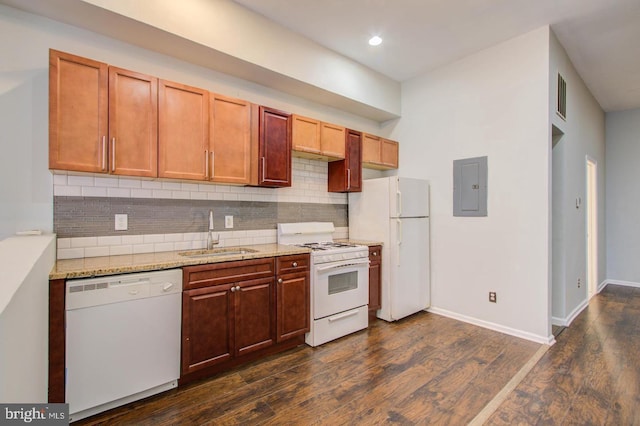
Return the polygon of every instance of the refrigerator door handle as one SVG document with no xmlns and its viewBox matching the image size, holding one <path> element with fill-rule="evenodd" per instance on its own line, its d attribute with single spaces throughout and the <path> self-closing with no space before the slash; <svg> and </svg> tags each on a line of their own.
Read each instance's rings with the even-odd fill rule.
<svg viewBox="0 0 640 426">
<path fill-rule="evenodd" d="M 396 247 L 397 253 L 397 257 L 396 255 L 397 262 L 397 266 L 400 266 L 400 261 L 401 263 L 400 256 L 400 247 L 402 243 L 402 223 L 401 219 L 396 219 L 397 229 L 397 249 Z"/>
<path fill-rule="evenodd" d="M 398 190 L 396 193 L 397 203 L 397 216 L 402 216 L 402 195 L 401 191 Z"/>
</svg>

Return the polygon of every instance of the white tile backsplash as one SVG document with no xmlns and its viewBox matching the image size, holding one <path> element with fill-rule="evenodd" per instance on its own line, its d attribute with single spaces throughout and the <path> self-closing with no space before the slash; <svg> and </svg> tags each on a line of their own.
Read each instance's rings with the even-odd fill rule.
<svg viewBox="0 0 640 426">
<path fill-rule="evenodd" d="M 348 204 L 347 194 L 327 192 L 327 163 L 319 161 L 294 157 L 292 161 L 292 186 L 288 188 L 268 188 L 155 180 L 143 178 L 96 175 L 76 175 L 56 172 L 53 177 L 54 195 L 63 196 L 142 198 L 276 202 Z M 140 235 L 106 236 L 75 238 L 62 238 L 58 240 L 58 259 L 66 259 L 121 254 L 127 254 L 203 248 L 206 243 L 206 232 L 196 233 Z M 220 247 L 251 244 L 267 244 L 276 242 L 276 229 L 271 229 L 244 231 L 219 231 Z M 348 238 L 348 227 L 335 229 L 334 238 Z"/>
<path fill-rule="evenodd" d="M 113 255 L 122 255 L 196 249 L 205 248 L 207 232 L 200 233 L 184 233 L 114 236 L 67 238 L 59 238 L 57 247 L 58 259 L 67 259 Z M 217 233 L 220 243 L 215 247 L 226 247 L 246 245 L 267 244 L 277 243 L 277 231 L 273 229 L 264 229 L 262 230 L 234 231 L 222 231 Z M 333 235 L 334 240 L 348 238 L 348 227 L 337 227 Z"/>
<path fill-rule="evenodd" d="M 288 188 L 265 188 L 215 184 L 153 180 L 143 178 L 96 175 L 75 175 L 58 172 L 54 176 L 54 195 L 62 196 L 109 197 L 174 199 L 252 201 L 272 202 L 277 201 L 315 203 L 347 204 L 347 194 L 327 193 L 327 163 L 319 161 L 294 157 L 292 161 L 292 186 Z"/>
</svg>

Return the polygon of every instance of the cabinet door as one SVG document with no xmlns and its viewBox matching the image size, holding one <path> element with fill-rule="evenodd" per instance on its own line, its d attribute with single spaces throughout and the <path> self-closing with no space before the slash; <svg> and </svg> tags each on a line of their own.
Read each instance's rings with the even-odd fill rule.
<svg viewBox="0 0 640 426">
<path fill-rule="evenodd" d="M 107 148 L 106 143 L 108 119 L 108 68 L 107 64 L 50 49 L 49 100 L 49 169 L 57 169 L 90 172 L 107 172 Z"/>
<path fill-rule="evenodd" d="M 380 163 L 380 153 L 381 141 L 379 137 L 377 136 L 364 133 L 362 137 L 362 159 L 363 163 Z"/>
<path fill-rule="evenodd" d="M 296 115 L 292 115 L 292 149 L 295 151 L 320 155 L 321 153 L 321 135 L 320 128 L 321 124 L 318 120 Z"/>
<path fill-rule="evenodd" d="M 291 186 L 291 125 L 290 114 L 285 112 L 261 106 L 259 109 L 260 118 L 259 139 L 259 161 L 258 185 L 270 187 L 284 187 Z"/>
<path fill-rule="evenodd" d="M 369 248 L 369 258 L 370 262 L 369 273 L 369 299 L 368 308 L 370 312 L 380 309 L 381 305 L 380 299 L 381 293 L 381 246 L 374 246 Z"/>
<path fill-rule="evenodd" d="M 324 155 L 332 159 L 345 159 L 345 140 L 346 130 L 344 127 L 335 125 L 328 123 L 321 123 L 321 148 L 323 155 Z"/>
<path fill-rule="evenodd" d="M 113 67 L 109 67 L 109 142 L 110 146 L 109 163 L 109 169 L 110 173 L 121 175 L 153 177 L 157 177 L 158 121 L 158 98 L 157 94 L 158 84 L 157 78 L 134 72 Z"/>
<path fill-rule="evenodd" d="M 362 159 L 362 138 L 361 133 L 350 130 L 347 132 L 346 145 L 346 149 L 347 153 L 346 157 L 348 160 L 348 174 L 347 178 L 348 186 L 347 190 L 350 192 L 360 192 L 362 189 L 362 171 L 361 167 Z"/>
<path fill-rule="evenodd" d="M 159 80 L 159 153 L 159 164 L 158 177 L 203 180 L 208 178 L 207 169 L 208 156 L 209 106 L 208 91 L 176 83 Z"/>
<path fill-rule="evenodd" d="M 381 139 L 380 158 L 381 164 L 390 168 L 398 168 L 398 156 L 399 146 L 398 142 L 393 141 L 385 139 Z"/>
<path fill-rule="evenodd" d="M 246 101 L 225 97 L 215 94 L 210 94 L 210 158 L 209 162 L 210 168 L 209 174 L 213 181 L 224 183 L 249 184 L 251 176 L 251 157 L 252 153 L 251 122 L 251 104 Z"/>
<path fill-rule="evenodd" d="M 230 359 L 232 355 L 233 341 L 233 294 L 230 290 L 232 285 L 221 285 L 219 286 L 183 291 L 182 322 L 182 375 L 190 373 Z"/>
<path fill-rule="evenodd" d="M 240 356 L 274 345 L 275 322 L 274 309 L 274 295 L 273 290 L 274 277 L 265 279 L 254 280 L 237 283 L 234 289 L 235 309 L 235 355 Z"/>
<path fill-rule="evenodd" d="M 362 151 L 362 133 L 350 129 L 346 130 L 345 149 L 345 159 L 328 163 L 328 192 L 360 192 L 362 187 L 362 173 L 361 169 Z"/>
<path fill-rule="evenodd" d="M 309 272 L 283 275 L 278 278 L 277 285 L 277 341 L 280 342 L 309 332 L 310 328 L 310 303 Z"/>
</svg>

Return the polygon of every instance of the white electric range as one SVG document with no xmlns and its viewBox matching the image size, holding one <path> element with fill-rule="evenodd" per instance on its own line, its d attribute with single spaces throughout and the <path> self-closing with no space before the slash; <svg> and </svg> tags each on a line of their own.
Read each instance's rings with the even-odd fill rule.
<svg viewBox="0 0 640 426">
<path fill-rule="evenodd" d="M 310 309 L 311 314 L 310 331 L 305 337 L 306 344 L 316 346 L 368 327 L 368 312 L 369 272 L 368 247 L 333 241 L 334 224 L 329 222 L 278 223 L 278 244 L 295 245 L 312 249 L 310 269 L 311 302 Z"/>
</svg>

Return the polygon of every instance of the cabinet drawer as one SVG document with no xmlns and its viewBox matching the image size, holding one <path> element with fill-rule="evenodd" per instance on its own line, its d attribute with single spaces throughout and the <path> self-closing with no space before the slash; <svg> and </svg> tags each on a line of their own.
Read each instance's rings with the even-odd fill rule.
<svg viewBox="0 0 640 426">
<path fill-rule="evenodd" d="M 310 254 L 303 254 L 301 255 L 295 255 L 283 256 L 276 258 L 276 270 L 277 275 L 292 273 L 297 272 L 305 272 L 309 270 L 310 264 Z"/>
<path fill-rule="evenodd" d="M 183 289 L 192 289 L 255 279 L 273 277 L 274 275 L 274 262 L 273 258 L 259 259 L 236 261 L 184 267 L 183 270 Z"/>
<path fill-rule="evenodd" d="M 378 245 L 379 246 L 370 246 L 369 249 L 369 259 L 371 263 L 380 263 L 381 261 L 381 252 L 382 247 Z"/>
</svg>

